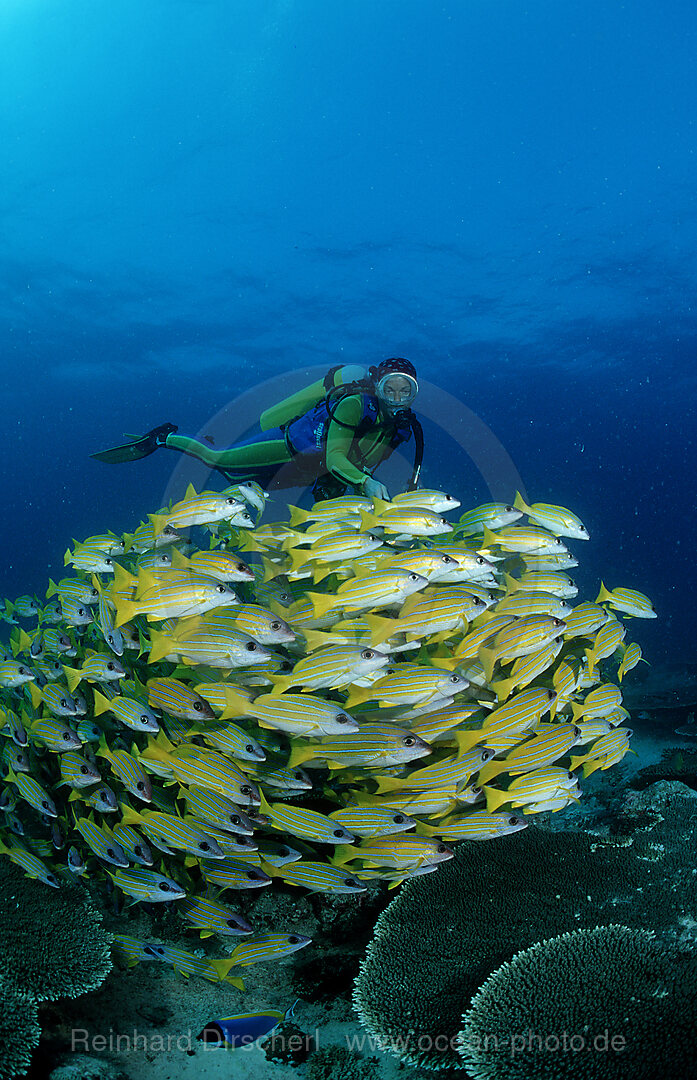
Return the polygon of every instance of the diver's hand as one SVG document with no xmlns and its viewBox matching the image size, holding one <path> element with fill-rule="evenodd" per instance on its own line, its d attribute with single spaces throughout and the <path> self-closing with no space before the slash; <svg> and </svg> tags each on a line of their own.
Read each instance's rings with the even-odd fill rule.
<svg viewBox="0 0 697 1080">
<path fill-rule="evenodd" d="M 387 487 L 372 477 L 368 477 L 363 486 L 363 493 L 371 499 L 378 498 L 387 501 L 391 500 Z"/>
</svg>

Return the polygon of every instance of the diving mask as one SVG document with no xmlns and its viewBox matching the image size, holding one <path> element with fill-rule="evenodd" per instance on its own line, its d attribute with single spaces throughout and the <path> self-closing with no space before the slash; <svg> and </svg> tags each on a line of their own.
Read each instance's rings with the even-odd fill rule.
<svg viewBox="0 0 697 1080">
<path fill-rule="evenodd" d="M 410 375 L 400 372 L 390 372 L 382 377 L 376 385 L 375 392 L 377 397 L 387 410 L 391 412 L 408 409 L 418 394 L 418 381 Z"/>
</svg>

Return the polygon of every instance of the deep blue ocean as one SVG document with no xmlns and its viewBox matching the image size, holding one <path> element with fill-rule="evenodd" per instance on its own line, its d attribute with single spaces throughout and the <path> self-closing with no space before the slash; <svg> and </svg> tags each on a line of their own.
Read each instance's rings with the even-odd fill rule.
<svg viewBox="0 0 697 1080">
<path fill-rule="evenodd" d="M 128 529 L 201 474 L 164 449 L 136 464 L 109 467 L 88 455 L 169 419 L 191 434 L 215 430 L 230 442 L 252 430 L 257 411 L 339 363 L 372 364 L 387 356 L 407 356 L 418 368 L 426 443 L 423 484 L 452 490 L 467 508 L 494 498 L 511 501 L 519 484 L 530 501 L 561 503 L 581 516 L 593 539 L 575 547 L 582 598 L 594 600 L 600 580 L 648 592 L 661 616 L 635 633 L 653 663 L 694 663 L 695 400 L 697 385 L 697 186 L 695 53 L 697 22 L 693 3 L 607 0 L 354 0 L 346 4 L 296 0 L 5 0 L 0 11 L 0 163 L 4 550 L 0 568 L 0 596 L 44 592 L 72 538 Z M 404 485 L 411 464 L 395 457 L 380 474 L 394 492 Z M 266 517 L 283 516 L 282 494 Z"/>
</svg>

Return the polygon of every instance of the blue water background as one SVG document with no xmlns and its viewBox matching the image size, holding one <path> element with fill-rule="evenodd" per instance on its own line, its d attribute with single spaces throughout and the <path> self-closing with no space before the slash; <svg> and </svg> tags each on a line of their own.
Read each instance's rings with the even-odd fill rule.
<svg viewBox="0 0 697 1080">
<path fill-rule="evenodd" d="M 256 408 L 337 362 L 372 363 L 389 354 L 411 357 L 424 380 L 427 445 L 423 481 L 452 489 L 467 505 L 513 496 L 517 476 L 531 500 L 564 503 L 580 514 L 593 534 L 591 544 L 576 544 L 582 596 L 593 599 L 600 580 L 649 592 L 661 619 L 631 626 L 651 660 L 694 662 L 695 435 L 697 250 L 695 121 L 697 13 L 692 2 L 453 0 L 321 0 L 6 0 L 0 11 L 0 163 L 4 548 L 0 568 L 0 596 L 43 591 L 72 537 L 133 527 L 170 492 L 175 455 L 163 451 L 131 466 L 109 467 L 90 460 L 89 453 L 168 419 L 194 433 L 214 426 L 233 437 L 250 430 Z M 408 462 L 393 462 L 385 472 L 394 488 L 408 475 Z"/>
</svg>

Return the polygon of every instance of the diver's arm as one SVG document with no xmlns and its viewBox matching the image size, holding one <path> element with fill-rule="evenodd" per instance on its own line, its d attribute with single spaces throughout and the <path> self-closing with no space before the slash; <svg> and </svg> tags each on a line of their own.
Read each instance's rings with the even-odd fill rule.
<svg viewBox="0 0 697 1080">
<path fill-rule="evenodd" d="M 351 462 L 348 455 L 355 438 L 355 430 L 363 417 L 362 395 L 352 395 L 339 402 L 334 413 L 336 420 L 330 422 L 327 437 L 326 459 L 327 471 L 346 484 L 361 488 L 370 475 L 359 468 Z M 344 428 L 343 424 L 350 425 Z"/>
</svg>

